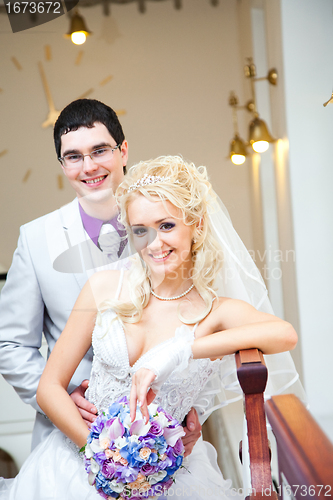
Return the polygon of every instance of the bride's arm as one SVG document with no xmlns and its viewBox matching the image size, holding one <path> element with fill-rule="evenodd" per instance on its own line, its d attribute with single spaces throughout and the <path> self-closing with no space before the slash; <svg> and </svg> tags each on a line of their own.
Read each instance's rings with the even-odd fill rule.
<svg viewBox="0 0 333 500">
<path fill-rule="evenodd" d="M 218 307 L 198 326 L 196 333 L 196 338 L 190 348 L 194 359 L 207 358 L 216 359 L 236 352 L 241 349 L 258 348 L 265 354 L 271 354 L 290 350 L 294 348 L 297 342 L 297 334 L 290 324 L 272 315 L 258 311 L 246 302 L 234 299 L 220 299 Z M 133 377 L 130 401 L 131 415 L 134 419 L 136 401 L 139 401 L 143 416 L 148 419 L 147 400 L 151 400 L 151 390 L 147 393 L 148 388 L 153 384 L 164 381 L 179 364 L 190 358 L 189 349 L 180 338 L 177 346 L 172 344 L 170 353 L 163 351 L 163 356 L 155 360 L 156 364 L 150 363 L 154 368 L 150 366 L 144 367 L 138 370 Z M 158 373 L 163 374 L 162 378 L 156 377 Z"/>
<path fill-rule="evenodd" d="M 53 348 L 39 383 L 37 391 L 37 402 L 44 412 L 57 427 L 81 448 L 85 444 L 89 431 L 75 404 L 67 392 L 68 385 L 77 367 L 91 345 L 91 338 L 96 315 L 96 309 L 92 292 L 88 282 L 82 290 L 77 300 L 64 330 Z"/>
<path fill-rule="evenodd" d="M 296 346 L 297 340 L 297 335 L 291 324 L 276 317 L 270 314 L 258 311 L 252 306 L 246 302 L 234 299 L 220 299 L 220 304 L 202 324 L 198 327 L 197 331 L 198 335 L 192 347 L 193 359 L 222 357 L 226 355 L 234 353 L 241 349 L 258 348 L 265 354 L 272 354 L 291 350 Z"/>
<path fill-rule="evenodd" d="M 91 277 L 82 290 L 77 300 L 64 330 L 53 348 L 39 383 L 37 394 L 37 402 L 44 412 L 59 429 L 81 448 L 85 444 L 89 431 L 75 404 L 67 392 L 68 385 L 77 367 L 90 347 L 97 311 L 96 305 L 102 301 L 101 297 L 105 297 L 105 278 L 102 286 L 103 279 L 102 272 Z M 110 280 L 115 282 L 116 287 L 118 280 Z"/>
</svg>

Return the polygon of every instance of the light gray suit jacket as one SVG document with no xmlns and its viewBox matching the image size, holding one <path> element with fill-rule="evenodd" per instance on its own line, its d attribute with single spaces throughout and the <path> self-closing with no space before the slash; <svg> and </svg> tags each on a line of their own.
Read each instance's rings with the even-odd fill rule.
<svg viewBox="0 0 333 500">
<path fill-rule="evenodd" d="M 50 353 L 63 329 L 80 291 L 90 275 L 99 270 L 122 267 L 129 264 L 127 258 L 122 259 L 106 257 L 93 243 L 84 231 L 79 211 L 78 200 L 74 201 L 58 210 L 35 220 L 21 227 L 19 240 L 0 300 L 0 372 L 14 388 L 24 402 L 31 405 L 37 412 L 33 435 L 33 448 L 53 430 L 53 425 L 43 414 L 36 401 L 37 386 L 46 362 L 39 351 L 42 343 L 42 333 L 44 333 Z M 70 392 L 85 379 L 89 378 L 92 358 L 91 348 L 81 362 L 72 379 L 68 390 Z"/>
</svg>

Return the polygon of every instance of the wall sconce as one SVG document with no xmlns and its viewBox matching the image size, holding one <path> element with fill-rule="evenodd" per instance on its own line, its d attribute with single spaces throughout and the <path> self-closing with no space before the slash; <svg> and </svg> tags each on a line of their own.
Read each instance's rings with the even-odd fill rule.
<svg viewBox="0 0 333 500">
<path fill-rule="evenodd" d="M 270 143 L 275 141 L 269 132 L 266 124 L 263 120 L 259 118 L 259 114 L 256 107 L 255 87 L 254 83 L 258 81 L 267 80 L 272 85 L 277 85 L 277 76 L 278 78 L 277 70 L 273 68 L 269 70 L 267 76 L 258 78 L 256 76 L 256 68 L 253 62 L 252 58 L 248 58 L 248 64 L 244 67 L 245 77 L 250 79 L 251 86 L 252 100 L 253 105 L 251 110 L 255 118 L 251 122 L 249 128 L 249 142 L 255 152 L 261 153 L 267 150 Z"/>
<path fill-rule="evenodd" d="M 72 43 L 79 45 L 83 44 L 86 40 L 87 36 L 91 34 L 87 27 L 84 18 L 78 13 L 78 9 L 71 15 L 71 22 L 69 32 L 64 36 L 71 39 Z"/>
<path fill-rule="evenodd" d="M 256 75 L 256 68 L 253 62 L 252 58 L 248 58 L 248 64 L 244 67 L 245 77 L 250 79 L 252 99 L 244 106 L 238 106 L 238 100 L 234 93 L 232 92 L 229 99 L 229 104 L 233 109 L 233 120 L 235 132 L 234 138 L 231 142 L 230 151 L 230 158 L 234 164 L 243 164 L 248 154 L 245 147 L 249 144 L 256 153 L 264 153 L 268 148 L 270 143 L 275 141 L 269 131 L 265 121 L 260 118 L 256 107 L 255 82 L 259 81 L 266 80 L 272 85 L 276 85 L 278 76 L 277 71 L 275 68 L 270 69 L 267 76 L 258 78 Z M 240 139 L 238 131 L 237 118 L 237 109 L 245 109 L 253 114 L 253 118 L 249 125 L 248 143 L 246 143 Z M 239 151 L 243 151 L 243 153 L 238 153 Z"/>
<path fill-rule="evenodd" d="M 238 126 L 237 113 L 237 109 L 239 108 L 238 103 L 238 99 L 236 95 L 231 91 L 229 99 L 229 104 L 232 108 L 233 114 L 234 136 L 230 144 L 230 158 L 232 162 L 236 165 L 240 165 L 244 163 L 248 154 L 246 150 L 246 144 L 241 138 L 239 134 Z"/>
</svg>

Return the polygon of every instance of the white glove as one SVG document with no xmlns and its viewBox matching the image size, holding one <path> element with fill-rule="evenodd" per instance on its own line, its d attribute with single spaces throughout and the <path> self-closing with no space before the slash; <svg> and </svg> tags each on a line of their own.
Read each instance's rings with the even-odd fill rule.
<svg viewBox="0 0 333 500">
<path fill-rule="evenodd" d="M 176 329 L 175 337 L 155 354 L 153 358 L 147 361 L 142 367 L 150 370 L 157 375 L 151 385 L 152 390 L 156 393 L 158 392 L 165 381 L 174 371 L 183 371 L 188 365 L 189 360 L 192 356 L 192 351 L 191 347 L 194 341 L 194 336 L 191 330 L 186 326 L 184 325 Z"/>
</svg>

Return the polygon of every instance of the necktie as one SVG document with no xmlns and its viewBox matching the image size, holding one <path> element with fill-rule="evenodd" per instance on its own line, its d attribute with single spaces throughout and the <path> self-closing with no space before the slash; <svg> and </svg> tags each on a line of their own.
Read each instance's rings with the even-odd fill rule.
<svg viewBox="0 0 333 500">
<path fill-rule="evenodd" d="M 110 223 L 106 223 L 102 225 L 100 233 L 98 240 L 98 244 L 103 253 L 117 257 L 121 241 L 121 237 L 114 227 Z"/>
</svg>

